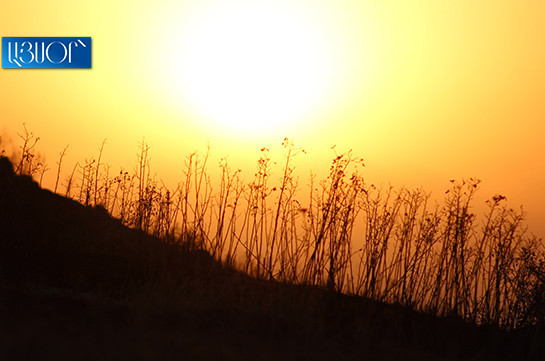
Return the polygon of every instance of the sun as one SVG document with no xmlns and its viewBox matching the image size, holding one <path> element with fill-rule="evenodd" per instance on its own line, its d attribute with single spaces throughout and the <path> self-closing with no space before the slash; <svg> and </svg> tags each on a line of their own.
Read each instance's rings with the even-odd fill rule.
<svg viewBox="0 0 545 361">
<path fill-rule="evenodd" d="M 325 101 L 332 90 L 335 77 L 334 49 L 328 38 L 327 30 L 309 12 L 283 1 L 218 1 L 194 10 L 173 30 L 178 35 L 167 41 L 171 62 L 164 67 L 169 70 L 164 76 L 169 92 L 195 116 L 206 121 L 210 127 L 220 131 L 240 134 L 255 135 L 277 133 L 283 136 L 298 126 L 317 106 Z"/>
</svg>

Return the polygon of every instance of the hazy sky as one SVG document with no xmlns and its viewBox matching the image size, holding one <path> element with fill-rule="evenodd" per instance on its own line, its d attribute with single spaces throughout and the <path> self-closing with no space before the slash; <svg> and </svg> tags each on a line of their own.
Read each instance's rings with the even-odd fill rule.
<svg viewBox="0 0 545 361">
<path fill-rule="evenodd" d="M 184 156 L 210 144 L 215 161 L 224 156 L 251 176 L 261 146 L 277 149 L 286 135 L 308 151 L 300 163 L 317 172 L 328 167 L 333 144 L 339 151 L 351 149 L 366 160 L 366 174 L 371 181 L 411 187 L 422 186 L 440 198 L 452 179 L 475 177 L 482 180 L 481 200 L 501 192 L 513 207 L 523 204 L 529 215 L 530 231 L 545 237 L 545 57 L 545 1 L 448 1 L 280 0 L 276 1 L 206 0 L 180 1 L 101 1 L 84 2 L 52 1 L 19 1 L 4 3 L 0 12 L 0 36 L 92 36 L 93 62 L 92 70 L 0 70 L 0 131 L 14 137 L 24 124 L 41 138 L 40 149 L 53 166 L 58 153 L 69 143 L 67 162 L 73 164 L 95 155 L 103 139 L 108 138 L 104 157 L 115 167 L 133 167 L 137 143 L 144 136 L 151 147 L 154 169 L 165 180 L 179 177 Z"/>
</svg>

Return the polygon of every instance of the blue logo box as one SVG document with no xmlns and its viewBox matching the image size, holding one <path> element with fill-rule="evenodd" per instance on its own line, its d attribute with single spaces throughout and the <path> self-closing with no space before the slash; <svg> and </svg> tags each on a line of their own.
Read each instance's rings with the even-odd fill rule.
<svg viewBox="0 0 545 361">
<path fill-rule="evenodd" d="M 91 37 L 2 37 L 2 68 L 7 69 L 50 69 L 91 68 Z"/>
</svg>

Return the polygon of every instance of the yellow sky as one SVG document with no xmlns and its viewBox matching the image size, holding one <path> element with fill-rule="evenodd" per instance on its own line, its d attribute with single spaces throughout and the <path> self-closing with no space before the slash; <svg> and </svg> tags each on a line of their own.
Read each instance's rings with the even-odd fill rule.
<svg viewBox="0 0 545 361">
<path fill-rule="evenodd" d="M 532 232 L 545 237 L 545 40 L 545 1 L 394 1 L 304 0 L 280 1 L 208 0 L 176 1 L 81 1 L 12 1 L 1 6 L 0 36 L 91 36 L 93 40 L 93 66 L 91 70 L 0 70 L 0 131 L 13 136 L 24 124 L 42 138 L 40 148 L 52 165 L 59 151 L 70 144 L 67 161 L 73 163 L 95 155 L 104 137 L 108 139 L 105 156 L 111 165 L 130 167 L 134 164 L 137 141 L 144 136 L 151 147 L 154 167 L 160 178 L 177 178 L 172 169 L 179 169 L 187 152 L 204 149 L 209 141 L 215 157 L 227 155 L 232 162 L 252 175 L 260 146 L 278 146 L 286 135 L 308 152 L 301 164 L 316 171 L 327 168 L 333 144 L 340 150 L 352 149 L 366 160 L 368 177 L 371 181 L 423 187 L 440 197 L 449 179 L 475 177 L 483 180 L 482 198 L 502 193 L 514 207 L 524 203 Z M 212 79 L 203 78 L 199 55 L 216 72 Z M 236 117 L 246 117 L 247 131 L 236 131 Z M 262 110 L 264 123 L 253 128 L 252 118 Z M 254 78 L 240 78 L 245 69 L 254 73 Z M 247 49 L 260 49 L 255 61 L 246 60 L 256 52 Z M 234 67 L 238 73 L 231 77 L 222 77 Z M 215 119 L 232 111 L 231 118 Z M 246 98 L 252 105 L 240 109 Z M 237 69 L 240 58 L 247 64 Z M 201 81 L 189 80 L 196 73 Z M 227 43 L 221 54 L 215 50 Z M 253 66 L 263 60 L 263 68 Z"/>
</svg>

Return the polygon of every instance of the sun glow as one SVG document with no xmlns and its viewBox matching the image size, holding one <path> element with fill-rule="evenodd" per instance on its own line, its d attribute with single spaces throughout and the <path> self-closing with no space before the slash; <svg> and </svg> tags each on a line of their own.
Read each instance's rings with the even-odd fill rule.
<svg viewBox="0 0 545 361">
<path fill-rule="evenodd" d="M 338 67 L 334 60 L 337 54 L 329 36 L 317 20 L 303 10 L 280 1 L 268 2 L 231 1 L 214 3 L 198 8 L 177 25 L 170 23 L 163 25 L 181 36 L 168 40 L 168 48 L 174 53 L 169 64 L 164 65 L 165 73 L 163 79 L 170 95 L 192 115 L 209 123 L 210 127 L 220 131 L 253 136 L 263 134 L 280 134 L 298 127 L 320 105 L 327 101 L 328 97 L 334 90 Z"/>
</svg>

